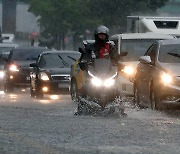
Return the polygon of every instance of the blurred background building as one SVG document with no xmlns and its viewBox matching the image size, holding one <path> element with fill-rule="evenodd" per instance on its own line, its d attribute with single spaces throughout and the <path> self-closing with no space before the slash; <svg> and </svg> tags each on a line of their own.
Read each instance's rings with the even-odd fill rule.
<svg viewBox="0 0 180 154">
<path fill-rule="evenodd" d="M 17 6 L 14 0 L 6 0 L 2 1 L 2 0 L 0 2 L 0 25 L 2 29 L 2 33 L 11 33 L 15 34 L 16 38 L 22 39 L 20 38 L 27 39 L 28 39 L 29 36 L 34 33 L 39 33 L 40 31 L 40 27 L 37 22 L 38 18 L 30 12 L 28 11 L 29 7 L 29 4 L 21 2 L 17 2 Z M 14 3 L 13 8 L 9 9 L 9 3 Z M 3 12 L 3 8 L 5 9 Z M 4 5 L 4 7 L 1 6 Z"/>
</svg>

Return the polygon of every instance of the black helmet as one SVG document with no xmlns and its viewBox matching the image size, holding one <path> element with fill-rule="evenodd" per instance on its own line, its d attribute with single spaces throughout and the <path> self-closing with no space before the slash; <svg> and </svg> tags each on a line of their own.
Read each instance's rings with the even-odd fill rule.
<svg viewBox="0 0 180 154">
<path fill-rule="evenodd" d="M 109 29 L 105 26 L 102 25 L 98 27 L 94 32 L 94 36 L 96 41 L 98 41 L 99 40 L 98 35 L 99 34 L 106 34 L 106 38 L 105 42 L 107 42 L 109 38 Z"/>
</svg>

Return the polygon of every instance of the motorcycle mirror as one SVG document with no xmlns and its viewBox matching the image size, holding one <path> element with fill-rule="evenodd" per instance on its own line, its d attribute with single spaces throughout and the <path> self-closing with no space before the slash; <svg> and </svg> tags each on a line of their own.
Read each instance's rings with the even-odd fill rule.
<svg viewBox="0 0 180 154">
<path fill-rule="evenodd" d="M 79 62 L 80 69 L 83 71 L 86 70 L 87 66 L 87 63 L 85 62 Z"/>
<path fill-rule="evenodd" d="M 79 52 L 82 54 L 84 54 L 85 53 L 83 49 L 81 48 L 79 48 Z"/>
<path fill-rule="evenodd" d="M 35 63 L 31 63 L 30 66 L 31 67 L 37 67 L 39 66 Z"/>
</svg>

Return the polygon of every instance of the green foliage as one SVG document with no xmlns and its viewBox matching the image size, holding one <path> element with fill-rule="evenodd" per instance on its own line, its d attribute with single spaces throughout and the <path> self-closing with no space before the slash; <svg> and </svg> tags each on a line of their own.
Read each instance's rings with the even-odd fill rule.
<svg viewBox="0 0 180 154">
<path fill-rule="evenodd" d="M 30 11 L 34 13 L 35 15 L 40 17 L 39 20 L 40 24 L 44 27 L 44 31 L 54 36 L 58 34 L 63 36 L 69 32 L 73 32 L 76 35 L 83 34 L 87 28 L 91 30 L 95 28 L 98 24 L 102 24 L 106 25 L 110 28 L 114 27 L 123 26 L 125 27 L 126 23 L 126 16 L 131 15 L 139 15 L 139 14 L 143 15 L 151 13 L 155 13 L 157 8 L 161 7 L 169 0 L 29 0 L 30 4 Z M 29 1 L 27 0 L 20 0 L 23 1 Z"/>
<path fill-rule="evenodd" d="M 105 24 L 110 27 L 111 27 L 119 25 L 125 25 L 126 23 L 126 16 L 131 15 L 135 15 L 142 14 L 140 15 L 150 14 L 154 14 L 157 8 L 161 7 L 169 0 L 110 0 L 112 1 L 106 0 L 99 0 L 93 1 L 95 0 L 90 0 L 89 4 L 94 15 L 96 15 L 100 18 L 101 18 L 104 23 Z"/>
</svg>

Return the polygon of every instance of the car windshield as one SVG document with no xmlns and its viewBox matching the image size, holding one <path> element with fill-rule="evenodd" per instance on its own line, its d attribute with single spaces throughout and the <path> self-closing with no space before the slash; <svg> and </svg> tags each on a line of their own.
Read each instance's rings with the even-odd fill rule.
<svg viewBox="0 0 180 154">
<path fill-rule="evenodd" d="M 127 39 L 129 40 L 124 39 L 123 41 L 122 39 L 121 47 L 121 51 L 123 52 L 127 52 L 127 55 L 122 57 L 122 61 L 124 62 L 133 61 L 138 61 L 140 56 L 143 56 L 144 54 L 151 45 L 152 44 L 158 39 L 135 39 L 137 40 L 131 39 Z"/>
<path fill-rule="evenodd" d="M 37 59 L 39 54 L 46 50 L 47 49 L 18 49 L 14 50 L 10 56 L 10 57 L 12 60 L 21 61 L 28 61 L 35 60 Z"/>
<path fill-rule="evenodd" d="M 161 62 L 166 63 L 180 63 L 180 44 L 170 44 L 166 45 L 163 45 L 160 47 L 158 60 Z"/>
<path fill-rule="evenodd" d="M 42 55 L 41 59 L 39 63 L 39 66 L 42 68 L 52 68 L 56 67 L 65 68 L 69 68 L 80 56 L 80 54 L 78 53 L 50 53 Z"/>
</svg>

